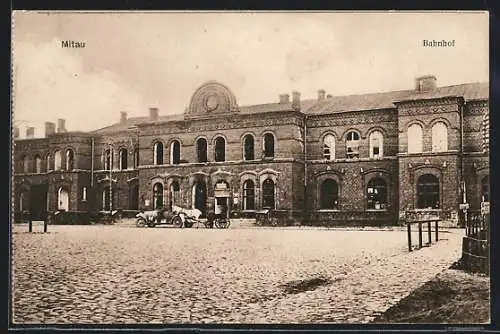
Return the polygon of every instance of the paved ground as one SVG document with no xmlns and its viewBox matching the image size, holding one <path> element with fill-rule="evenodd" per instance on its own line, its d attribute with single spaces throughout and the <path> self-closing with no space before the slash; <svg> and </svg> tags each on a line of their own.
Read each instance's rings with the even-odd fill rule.
<svg viewBox="0 0 500 334">
<path fill-rule="evenodd" d="M 26 233 L 27 226 L 15 226 L 13 237 L 13 322 L 18 323 L 286 323 L 317 323 L 321 322 L 366 323 L 459 259 L 463 229 L 440 233 L 441 241 L 431 247 L 408 253 L 405 231 L 354 231 L 314 229 L 233 229 L 225 230 L 158 228 L 153 229 L 111 226 L 49 226 L 49 234 Z M 290 283 L 300 290 L 299 280 L 309 280 L 310 285 L 323 283 L 315 289 L 296 293 L 287 293 L 282 284 Z"/>
</svg>

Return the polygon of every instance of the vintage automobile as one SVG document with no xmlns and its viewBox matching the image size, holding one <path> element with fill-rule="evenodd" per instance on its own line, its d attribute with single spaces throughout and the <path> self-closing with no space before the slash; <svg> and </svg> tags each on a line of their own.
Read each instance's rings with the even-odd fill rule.
<svg viewBox="0 0 500 334">
<path fill-rule="evenodd" d="M 136 227 L 153 227 L 164 224 L 171 225 L 179 227 L 192 227 L 193 224 L 187 221 L 186 220 L 181 213 L 172 210 L 172 211 L 165 209 L 155 210 L 145 211 L 141 210 L 136 216 Z"/>
<path fill-rule="evenodd" d="M 199 209 L 186 209 L 177 206 L 173 206 L 171 211 L 167 209 L 163 209 L 146 211 L 141 210 L 136 216 L 136 227 L 155 227 L 156 225 L 165 224 L 172 225 L 178 227 L 183 227 L 188 228 L 192 227 L 195 223 L 202 224 L 207 228 L 213 228 L 214 226 L 218 228 L 228 228 L 230 223 L 228 219 L 223 219 L 209 214 L 206 220 L 201 220 L 200 217 L 202 213 Z"/>
</svg>

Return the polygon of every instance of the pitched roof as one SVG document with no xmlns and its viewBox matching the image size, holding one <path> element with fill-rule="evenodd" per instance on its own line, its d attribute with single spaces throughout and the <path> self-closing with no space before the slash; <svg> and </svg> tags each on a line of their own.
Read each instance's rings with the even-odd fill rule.
<svg viewBox="0 0 500 334">
<path fill-rule="evenodd" d="M 302 111 L 308 114 L 325 114 L 354 111 L 371 110 L 395 108 L 394 102 L 407 100 L 428 99 L 450 96 L 463 96 L 466 101 L 470 100 L 487 99 L 489 95 L 489 83 L 467 83 L 467 84 L 439 87 L 430 92 L 423 92 L 419 93 L 414 90 L 406 90 L 366 94 L 362 94 L 343 96 L 334 96 L 318 102 L 309 108 Z"/>
<path fill-rule="evenodd" d="M 386 109 L 395 108 L 394 103 L 407 100 L 430 99 L 451 96 L 462 96 L 467 101 L 473 100 L 488 99 L 489 93 L 489 83 L 469 83 L 451 86 L 437 87 L 434 91 L 420 93 L 413 90 L 405 90 L 375 93 L 328 97 L 320 101 L 313 99 L 301 100 L 301 111 L 310 115 L 316 115 L 356 111 Z M 271 112 L 287 111 L 292 110 L 291 102 L 286 103 L 272 103 L 244 106 L 240 106 L 240 114 L 246 115 L 251 114 L 259 114 Z M 132 117 L 127 119 L 125 123 L 118 123 L 94 131 L 92 132 L 97 134 L 113 132 L 125 131 L 132 127 L 140 124 L 150 122 L 147 116 L 142 117 Z M 156 122 L 160 123 L 172 121 L 179 121 L 184 119 L 184 114 L 161 115 Z"/>
<path fill-rule="evenodd" d="M 130 128 L 149 121 L 149 116 L 142 116 L 140 117 L 131 117 L 127 119 L 124 123 L 116 123 L 106 127 L 95 130 L 93 133 L 100 134 L 104 133 L 125 131 L 130 129 Z M 173 114 L 169 115 L 162 115 L 158 117 L 158 122 L 174 121 L 183 120 L 185 116 L 182 114 Z"/>
</svg>

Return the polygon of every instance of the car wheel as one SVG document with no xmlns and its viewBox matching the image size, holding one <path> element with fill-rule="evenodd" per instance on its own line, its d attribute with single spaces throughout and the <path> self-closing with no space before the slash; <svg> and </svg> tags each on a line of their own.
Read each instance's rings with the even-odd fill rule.
<svg viewBox="0 0 500 334">
<path fill-rule="evenodd" d="M 146 226 L 146 222 L 144 218 L 138 218 L 136 221 L 136 226 L 139 227 L 144 227 Z"/>
<path fill-rule="evenodd" d="M 172 224 L 177 227 L 182 227 L 183 223 L 181 218 L 179 216 L 175 216 L 172 220 Z"/>
</svg>

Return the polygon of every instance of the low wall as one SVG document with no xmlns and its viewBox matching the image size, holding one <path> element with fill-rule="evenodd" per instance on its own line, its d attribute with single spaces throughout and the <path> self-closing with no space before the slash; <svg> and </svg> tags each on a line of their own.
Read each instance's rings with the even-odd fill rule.
<svg viewBox="0 0 500 334">
<path fill-rule="evenodd" d="M 343 226 L 393 226 L 398 224 L 398 220 L 395 213 L 384 211 L 316 211 L 310 214 L 308 221 L 304 222 L 304 225 L 315 226 L 324 226 L 328 227 Z"/>
</svg>

